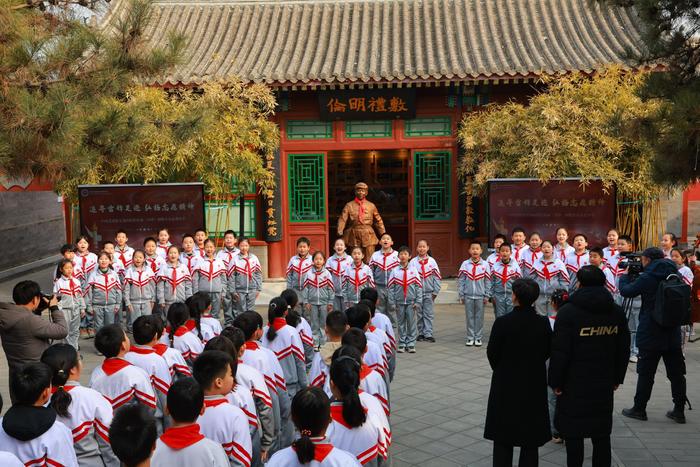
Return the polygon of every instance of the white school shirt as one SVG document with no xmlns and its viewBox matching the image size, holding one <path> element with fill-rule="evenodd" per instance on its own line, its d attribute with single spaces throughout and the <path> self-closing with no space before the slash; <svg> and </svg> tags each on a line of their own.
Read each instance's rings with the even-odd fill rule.
<svg viewBox="0 0 700 467">
<path fill-rule="evenodd" d="M 262 374 L 269 392 L 276 394 L 278 393 L 278 386 L 276 379 L 275 368 L 265 349 L 257 342 L 253 341 L 247 341 L 245 344 L 246 349 L 242 357 L 243 362 L 257 370 Z"/>
<path fill-rule="evenodd" d="M 398 256 L 398 252 L 392 249 L 390 253 L 385 253 L 380 249 L 379 251 L 375 251 L 372 255 L 369 262 L 369 266 L 372 272 L 375 282 L 383 283 L 384 287 L 388 284 L 391 273 L 399 264 Z M 353 265 L 351 261 L 349 265 Z"/>
<path fill-rule="evenodd" d="M 126 244 L 124 250 L 120 250 L 116 244 L 115 247 L 114 257 L 115 261 L 119 261 L 124 267 L 124 269 L 128 269 L 131 265 L 133 261 L 134 248 L 130 247 Z"/>
<path fill-rule="evenodd" d="M 129 352 L 125 354 L 124 359 L 128 361 L 132 364 L 144 370 L 150 377 L 153 388 L 166 396 L 170 387 L 172 380 L 172 376 L 167 361 L 161 356 L 157 354 L 154 348 L 148 346 L 144 346 L 133 344 Z"/>
<path fill-rule="evenodd" d="M 314 458 L 311 462 L 304 464 L 299 463 L 297 453 L 293 447 L 288 447 L 275 453 L 265 465 L 268 467 L 357 467 L 361 465 L 357 459 L 350 453 L 341 449 L 335 447 L 327 441 L 325 436 L 309 438 L 315 444 Z"/>
<path fill-rule="evenodd" d="M 157 275 L 159 271 L 166 263 L 164 258 L 156 254 L 156 255 L 152 257 L 146 256 L 145 259 L 145 264 L 153 273 Z"/>
<path fill-rule="evenodd" d="M 385 378 L 388 370 L 388 360 L 385 352 L 382 346 L 378 345 L 375 341 L 367 340 L 367 351 L 363 357 L 363 359 L 368 366 L 383 376 Z"/>
<path fill-rule="evenodd" d="M 272 409 L 272 399 L 263 374 L 258 370 L 240 360 L 239 359 L 236 374 L 236 380 L 237 384 L 244 386 L 250 391 L 254 398 L 258 398 L 266 405 Z"/>
<path fill-rule="evenodd" d="M 295 328 L 299 334 L 303 344 L 313 347 L 314 343 L 313 340 L 313 336 L 311 328 L 308 322 L 304 317 L 300 317 L 299 321 Z"/>
<path fill-rule="evenodd" d="M 601 268 L 606 278 L 605 286 L 610 292 L 614 297 L 618 292 L 618 282 L 617 277 L 613 269 L 604 264 L 603 264 Z"/>
<path fill-rule="evenodd" d="M 190 276 L 192 275 L 195 270 L 199 267 L 203 259 L 198 253 L 194 252 L 190 255 L 189 255 L 185 252 L 181 253 L 179 258 L 180 264 L 184 264 Z"/>
<path fill-rule="evenodd" d="M 56 416 L 58 420 L 71 430 L 76 456 L 89 465 L 89 461 L 103 463 L 109 467 L 119 467 L 119 461 L 111 450 L 109 436 L 109 429 L 113 415 L 113 409 L 109 402 L 96 390 L 82 386 L 76 381 L 67 381 L 63 387 L 71 396 L 72 400 L 68 407 L 69 417 Z"/>
<path fill-rule="evenodd" d="M 202 277 L 208 282 L 208 290 L 201 290 L 204 292 L 212 292 L 212 284 L 216 278 L 223 276 L 221 280 L 222 286 L 222 291 L 226 292 L 227 276 L 226 266 L 223 261 L 215 258 L 211 260 L 205 257 L 201 260 L 192 273 L 193 291 L 196 286 L 198 292 L 199 290 L 199 282 Z"/>
<path fill-rule="evenodd" d="M 375 424 L 380 430 L 381 435 L 380 455 L 386 458 L 387 456 L 388 450 L 392 443 L 392 433 L 388 416 L 385 413 L 380 401 L 374 396 L 360 388 L 359 387 L 358 393 L 362 406 L 366 409 L 368 417 L 372 419 Z"/>
<path fill-rule="evenodd" d="M 607 262 L 611 260 L 611 259 L 615 257 L 619 257 L 619 249 L 608 246 L 608 247 L 603 248 L 604 257 L 604 261 Z"/>
<path fill-rule="evenodd" d="M 360 371 L 360 389 L 376 397 L 376 399 L 380 402 L 382 409 L 388 417 L 390 414 L 390 410 L 388 393 L 386 383 L 383 377 L 377 372 L 373 370 L 366 365 L 363 365 Z"/>
<path fill-rule="evenodd" d="M 158 342 L 154 347 L 157 354 L 163 357 L 168 365 L 171 376 L 172 378 L 176 373 L 187 377 L 191 377 L 192 373 L 183 357 L 181 352 L 176 349 L 169 347 L 169 345 Z"/>
<path fill-rule="evenodd" d="M 219 320 L 215 318 L 210 315 L 202 315 L 200 320 L 200 324 L 203 340 L 205 343 L 215 337 L 219 336 L 222 331 L 222 326 Z"/>
<path fill-rule="evenodd" d="M 192 332 L 195 328 L 194 320 L 188 320 L 186 324 L 180 327 L 175 331 L 173 341 L 172 347 L 179 350 L 186 362 L 192 362 L 204 351 L 204 346 L 198 336 Z M 170 340 L 169 336 L 170 330 L 168 326 L 162 335 L 160 342 L 166 345 L 170 346 Z"/>
<path fill-rule="evenodd" d="M 274 374 L 275 381 L 276 387 L 278 391 L 287 391 L 286 381 L 283 369 L 281 366 L 280 362 L 277 358 L 275 353 L 271 350 L 261 345 L 261 352 L 266 356 Z"/>
<path fill-rule="evenodd" d="M 488 266 L 493 267 L 493 264 L 500 260 L 500 253 L 496 252 L 493 252 L 487 257 L 486 262 L 490 265 Z"/>
<path fill-rule="evenodd" d="M 380 450 L 383 444 L 383 436 L 380 429 L 372 418 L 368 416 L 364 424 L 358 427 L 353 428 L 348 425 L 342 414 L 343 402 L 331 402 L 331 422 L 326 433 L 328 439 L 334 446 L 347 451 L 356 457 L 359 462 L 363 465 L 375 460 L 379 456 Z"/>
<path fill-rule="evenodd" d="M 570 254 L 574 253 L 574 248 L 567 243 L 564 247 L 562 247 L 557 243 L 554 247 L 554 253 L 560 260 L 564 262 L 565 261 L 567 256 Z"/>
<path fill-rule="evenodd" d="M 156 409 L 156 397 L 152 387 L 149 375 L 143 370 L 122 358 L 107 358 L 102 364 L 94 369 L 90 378 L 90 387 L 102 394 L 115 409 L 135 399 L 152 409 Z"/>
<path fill-rule="evenodd" d="M 235 245 L 234 248 L 230 250 L 225 247 L 220 250 L 216 253 L 216 258 L 224 262 L 225 266 L 228 268 L 233 258 L 241 252 Z"/>
<path fill-rule="evenodd" d="M 513 244 L 511 247 L 512 253 L 511 258 L 515 259 L 515 260 L 521 267 L 524 259 L 530 248 L 525 242 L 521 247 L 517 247 Z"/>
<path fill-rule="evenodd" d="M 59 297 L 71 297 L 68 299 L 72 302 L 73 306 L 85 310 L 85 303 L 83 297 L 83 292 L 81 284 L 78 278 L 74 276 L 68 277 L 62 275 L 54 281 L 53 294 Z M 67 299 L 63 306 L 68 302 Z M 58 306 L 62 306 L 60 302 Z"/>
<path fill-rule="evenodd" d="M 275 339 L 271 342 L 267 338 L 268 325 L 263 330 L 263 336 L 261 342 L 262 346 L 273 351 L 278 360 L 282 360 L 291 355 L 299 359 L 303 362 L 305 361 L 303 346 L 301 339 L 297 330 L 285 323 L 282 327 L 277 330 Z M 282 321 L 286 323 L 285 318 L 275 318 Z"/>
<path fill-rule="evenodd" d="M 694 276 L 692 271 L 688 266 L 682 265 L 679 269 L 680 276 L 684 283 L 688 284 L 687 285 L 692 287 L 693 279 L 694 281 Z"/>
<path fill-rule="evenodd" d="M 533 250 L 532 248 L 528 248 L 528 249 L 523 255 L 521 265 L 521 269 L 528 272 L 532 269 L 536 261 L 542 258 L 543 254 L 541 249 Z"/>
<path fill-rule="evenodd" d="M 250 435 L 248 418 L 240 408 L 231 404 L 224 395 L 204 396 L 204 413 L 198 417 L 197 422 L 200 426 L 201 433 L 211 440 L 220 443 L 226 452 L 233 466 L 251 467 L 252 444 Z"/>
<path fill-rule="evenodd" d="M 24 467 L 24 463 L 23 463 L 12 453 L 5 451 L 0 451 L 0 464 L 4 467 Z"/>
<path fill-rule="evenodd" d="M 347 266 L 351 265 L 353 260 L 349 254 L 345 254 L 342 258 L 334 254 L 327 260 L 325 268 L 331 273 L 336 296 L 342 296 L 342 283 L 344 271 Z"/>
<path fill-rule="evenodd" d="M 530 271 L 531 275 L 536 276 L 535 280 L 540 287 L 540 294 L 552 293 L 554 291 L 551 285 L 552 281 L 557 280 L 557 276 L 567 284 L 567 287 L 570 280 L 565 264 L 560 260 L 556 258 L 546 260 L 543 258 L 539 258 L 533 265 Z"/>
<path fill-rule="evenodd" d="M 138 271 L 135 267 L 130 267 L 124 271 L 123 278 L 124 283 L 128 283 L 142 294 L 143 294 L 143 288 L 149 286 L 152 282 L 153 286 L 153 295 L 152 300 L 155 301 L 157 295 L 156 288 L 156 279 L 157 281 L 156 273 L 150 268 L 148 264 L 144 263 L 142 271 Z"/>
<path fill-rule="evenodd" d="M 220 444 L 205 437 L 201 434 L 199 425 L 195 424 L 182 427 L 170 428 L 157 440 L 155 449 L 150 463 L 151 467 L 173 467 L 177 466 L 188 467 L 228 467 L 230 464 L 226 453 Z"/>
<path fill-rule="evenodd" d="M 396 349 L 396 341 L 394 332 L 389 317 L 384 314 L 380 312 L 375 312 L 375 315 L 373 316 L 371 321 L 373 326 L 375 326 L 379 329 L 383 330 L 386 334 L 390 342 L 392 349 L 392 354 Z"/>
<path fill-rule="evenodd" d="M 288 285 L 297 290 L 303 290 L 303 282 L 307 273 L 313 266 L 313 261 L 311 255 L 307 254 L 303 259 L 297 255 L 292 256 L 289 261 L 286 272 L 286 274 Z M 296 283 L 291 283 L 289 279 L 296 276 Z"/>
<path fill-rule="evenodd" d="M 313 358 L 309 375 L 309 386 L 319 387 L 323 389 L 326 394 L 329 398 L 333 397 L 330 387 L 330 367 L 325 362 L 320 352 L 315 352 Z"/>
<path fill-rule="evenodd" d="M 239 384 L 235 384 L 233 390 L 228 394 L 226 396 L 227 401 L 241 410 L 247 418 L 249 427 L 249 431 L 251 435 L 257 430 L 259 423 L 257 415 L 257 411 L 252 393 L 245 385 Z"/>
<path fill-rule="evenodd" d="M 570 276 L 575 276 L 576 272 L 582 267 L 590 264 L 589 256 L 589 252 L 587 250 L 582 254 L 580 255 L 574 252 L 566 257 L 565 264 Z"/>
<path fill-rule="evenodd" d="M 156 243 L 156 255 L 160 257 L 164 260 L 168 259 L 167 258 L 167 254 L 168 250 L 172 245 L 169 241 L 164 245 L 157 242 Z"/>
<path fill-rule="evenodd" d="M 378 328 L 370 323 L 369 327 L 365 334 L 368 340 L 372 340 L 383 348 L 387 359 L 393 352 L 392 344 L 390 339 L 386 332 Z"/>
<path fill-rule="evenodd" d="M 44 467 L 48 466 L 79 467 L 73 445 L 73 438 L 70 429 L 58 420 L 45 432 L 39 436 L 29 441 L 21 441 L 12 437 L 6 433 L 2 427 L 2 418 L 0 418 L 0 451 L 4 451 L 14 455 L 26 467 Z"/>
<path fill-rule="evenodd" d="M 73 261 L 79 265 L 82 271 L 85 278 L 86 278 L 93 272 L 97 265 L 98 258 L 93 252 L 89 252 L 85 255 L 81 255 L 80 253 L 76 253 Z"/>
</svg>

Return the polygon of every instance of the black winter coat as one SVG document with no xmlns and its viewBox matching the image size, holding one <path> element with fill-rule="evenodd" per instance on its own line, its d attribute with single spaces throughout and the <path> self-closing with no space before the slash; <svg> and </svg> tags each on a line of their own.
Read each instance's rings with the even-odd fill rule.
<svg viewBox="0 0 700 467">
<path fill-rule="evenodd" d="M 641 295 L 642 301 L 636 338 L 636 344 L 640 349 L 662 351 L 670 349 L 680 349 L 682 344 L 680 327 L 665 328 L 656 323 L 651 315 L 655 305 L 657 289 L 659 282 L 671 274 L 678 274 L 678 268 L 670 259 L 659 259 L 651 262 L 644 270 L 637 279 L 631 282 L 628 275 L 624 274 L 620 277 L 619 290 L 623 297 L 630 298 Z"/>
<path fill-rule="evenodd" d="M 511 313 L 496 319 L 492 328 L 488 344 L 487 355 L 493 371 L 489 396 L 484 437 L 502 444 L 533 447 L 540 446 L 551 440 L 551 435 L 548 411 L 546 368 L 545 362 L 549 358 L 551 339 L 551 328 L 547 318 L 538 315 L 533 308 L 516 307 Z"/>
<path fill-rule="evenodd" d="M 552 388 L 561 388 L 562 394 L 556 399 L 555 426 L 564 437 L 582 438 L 610 435 L 612 426 L 612 414 L 614 398 L 614 386 L 623 383 L 630 353 L 630 336 L 626 319 L 621 307 L 615 304 L 611 295 L 605 287 L 586 287 L 578 289 L 560 309 L 556 318 L 552 343 L 552 352 L 549 367 L 549 383 Z"/>
</svg>

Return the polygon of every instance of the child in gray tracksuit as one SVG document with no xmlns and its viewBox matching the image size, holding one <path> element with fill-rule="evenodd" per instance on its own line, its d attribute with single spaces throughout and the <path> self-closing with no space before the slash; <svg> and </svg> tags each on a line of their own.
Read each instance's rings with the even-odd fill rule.
<svg viewBox="0 0 700 467">
<path fill-rule="evenodd" d="M 180 263 L 178 259 L 174 259 L 174 263 L 170 261 L 159 269 L 157 280 L 157 298 L 163 317 L 171 304 L 175 302 L 183 302 L 193 294 L 192 289 L 192 280 L 186 264 Z M 170 251 L 176 251 L 174 248 Z"/>
<path fill-rule="evenodd" d="M 318 251 L 313 254 L 312 259 L 314 266 L 307 274 L 304 282 L 303 293 L 303 300 L 306 311 L 311 317 L 311 325 L 315 348 L 325 343 L 325 336 L 323 330 L 326 320 L 327 313 L 333 310 L 333 304 L 335 296 L 335 292 L 332 275 L 325 267 L 325 256 L 322 252 Z"/>
<path fill-rule="evenodd" d="M 226 267 L 222 260 L 212 257 L 203 258 L 193 272 L 192 283 L 192 287 L 193 293 L 204 292 L 208 294 L 211 300 L 211 314 L 215 319 L 220 319 L 220 313 L 222 302 L 222 293 L 226 293 L 228 286 Z"/>
<path fill-rule="evenodd" d="M 482 345 L 484 314 L 484 305 L 491 297 L 491 268 L 488 262 L 481 259 L 482 249 L 479 243 L 472 243 L 469 250 L 470 258 L 463 262 L 458 272 L 458 291 L 460 302 L 465 304 L 466 330 L 466 346 L 478 345 Z"/>
<path fill-rule="evenodd" d="M 138 317 L 151 314 L 153 309 L 156 297 L 156 276 L 151 267 L 145 264 L 145 254 L 140 250 L 135 250 L 133 257 L 133 263 L 124 273 L 123 291 L 124 303 L 130 314 L 131 319 L 128 321 L 133 323 Z"/>
<path fill-rule="evenodd" d="M 434 307 L 434 301 L 438 294 L 441 288 L 441 276 L 439 268 L 435 259 L 428 255 L 429 246 L 426 240 L 420 240 L 417 245 L 417 256 L 413 258 L 409 264 L 418 272 L 422 282 L 423 288 L 423 300 L 417 318 L 418 341 L 425 340 L 429 342 L 435 342 L 433 335 Z"/>
<path fill-rule="evenodd" d="M 257 256 L 249 252 L 249 243 L 247 239 L 243 238 L 239 241 L 240 253 L 234 256 L 229 263 L 228 268 L 228 288 L 236 314 L 254 310 L 257 297 L 262 289 L 262 274 L 261 265 Z"/>
<path fill-rule="evenodd" d="M 398 254 L 399 264 L 391 273 L 388 285 L 388 300 L 389 308 L 396 312 L 399 335 L 399 343 L 397 351 L 402 354 L 405 350 L 415 354 L 415 345 L 417 338 L 416 314 L 423 300 L 423 288 L 419 274 L 414 268 L 410 267 L 409 262 L 411 254 L 407 247 L 401 247 Z"/>
<path fill-rule="evenodd" d="M 68 259 L 62 260 L 57 269 L 57 277 L 54 282 L 53 293 L 59 301 L 58 306 L 63 311 L 68 327 L 68 334 L 66 338 L 66 342 L 78 350 L 78 343 L 80 332 L 80 322 L 85 313 L 86 306 L 84 301 L 81 283 L 77 278 L 73 276 L 73 266 L 72 261 Z"/>
<path fill-rule="evenodd" d="M 122 304 L 122 290 L 119 276 L 111 267 L 111 259 L 108 253 L 102 252 L 98 258 L 98 266 L 90 275 L 87 282 L 88 283 L 85 296 L 86 308 L 87 313 L 94 316 L 94 327 L 95 331 L 101 329 L 104 325 L 113 324 Z"/>
<path fill-rule="evenodd" d="M 509 313 L 513 310 L 512 295 L 512 285 L 514 281 L 522 276 L 521 270 L 517 262 L 511 256 L 511 245 L 504 243 L 499 249 L 501 258 L 492 265 L 491 270 L 491 295 L 494 307 L 495 315 L 497 318 Z"/>
<path fill-rule="evenodd" d="M 301 237 L 297 239 L 296 246 L 297 254 L 290 258 L 286 272 L 286 288 L 294 290 L 297 294 L 299 301 L 299 305 L 303 308 L 303 296 L 302 298 L 303 282 L 306 274 L 312 267 L 312 260 L 309 254 L 310 242 L 306 237 Z"/>
</svg>

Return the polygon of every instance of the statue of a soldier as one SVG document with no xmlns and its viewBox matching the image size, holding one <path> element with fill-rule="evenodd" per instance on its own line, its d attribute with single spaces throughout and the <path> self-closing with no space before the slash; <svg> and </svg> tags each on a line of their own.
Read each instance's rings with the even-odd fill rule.
<svg viewBox="0 0 700 467">
<path fill-rule="evenodd" d="M 378 243 L 378 237 L 385 233 L 385 228 L 381 217 L 375 204 L 366 199 L 368 192 L 368 186 L 365 182 L 360 182 L 355 185 L 355 199 L 346 204 L 338 221 L 337 231 L 338 235 L 343 237 L 349 252 L 353 246 L 359 246 L 363 249 L 364 255 L 364 261 L 368 263 Z"/>
</svg>

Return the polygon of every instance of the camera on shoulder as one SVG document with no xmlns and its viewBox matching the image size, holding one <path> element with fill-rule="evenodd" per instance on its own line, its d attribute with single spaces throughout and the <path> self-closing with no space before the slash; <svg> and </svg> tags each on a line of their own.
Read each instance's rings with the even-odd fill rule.
<svg viewBox="0 0 700 467">
<path fill-rule="evenodd" d="M 617 266 L 621 270 L 627 270 L 628 275 L 634 277 L 639 275 L 643 270 L 643 266 L 641 260 L 642 256 L 641 252 L 620 252 L 621 259 Z"/>
</svg>

